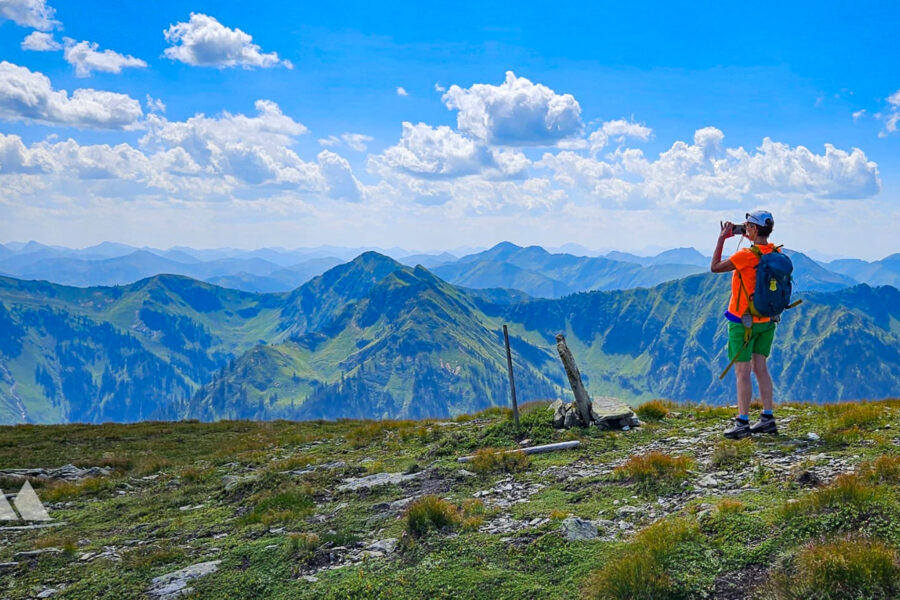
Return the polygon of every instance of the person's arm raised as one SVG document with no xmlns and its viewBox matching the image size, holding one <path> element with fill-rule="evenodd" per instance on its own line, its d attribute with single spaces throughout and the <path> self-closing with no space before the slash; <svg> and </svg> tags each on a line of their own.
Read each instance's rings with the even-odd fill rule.
<svg viewBox="0 0 900 600">
<path fill-rule="evenodd" d="M 731 271 L 735 269 L 735 265 L 729 260 L 722 260 L 722 253 L 725 240 L 733 236 L 731 222 L 725 222 L 722 226 L 712 258 L 710 269 L 712 273 L 721 273 Z"/>
</svg>

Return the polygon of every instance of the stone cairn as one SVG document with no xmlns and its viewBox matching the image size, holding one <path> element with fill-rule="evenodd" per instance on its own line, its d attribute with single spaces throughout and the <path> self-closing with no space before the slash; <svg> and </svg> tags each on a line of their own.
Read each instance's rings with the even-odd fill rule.
<svg viewBox="0 0 900 600">
<path fill-rule="evenodd" d="M 573 356 L 566 343 L 564 335 L 560 333 L 556 337 L 558 350 L 575 397 L 575 402 L 565 403 L 561 400 L 557 400 L 548 407 L 554 414 L 553 423 L 556 428 L 586 427 L 591 425 L 606 429 L 629 429 L 641 424 L 633 411 L 622 401 L 613 397 L 599 397 L 591 399 L 584 386 Z"/>
</svg>

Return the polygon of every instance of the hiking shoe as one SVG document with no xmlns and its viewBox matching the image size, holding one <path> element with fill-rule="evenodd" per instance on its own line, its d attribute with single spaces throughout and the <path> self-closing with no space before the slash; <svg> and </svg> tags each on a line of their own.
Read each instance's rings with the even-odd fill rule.
<svg viewBox="0 0 900 600">
<path fill-rule="evenodd" d="M 751 435 L 751 429 L 748 420 L 744 420 L 739 418 L 734 418 L 732 427 L 725 430 L 723 434 L 725 438 L 732 439 L 740 439 Z"/>
<path fill-rule="evenodd" d="M 772 434 L 777 433 L 778 429 L 774 417 L 770 415 L 761 415 L 758 421 L 749 427 L 750 434 L 762 434 L 760 433 Z"/>
</svg>

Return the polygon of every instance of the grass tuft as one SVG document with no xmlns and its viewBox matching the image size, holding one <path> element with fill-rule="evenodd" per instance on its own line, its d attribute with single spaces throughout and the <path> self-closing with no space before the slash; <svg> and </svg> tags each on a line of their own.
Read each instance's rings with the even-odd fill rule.
<svg viewBox="0 0 900 600">
<path fill-rule="evenodd" d="M 455 529 L 461 525 L 461 518 L 458 510 L 453 504 L 433 495 L 426 495 L 414 501 L 407 510 L 406 519 L 406 530 L 412 537 L 421 537 L 431 530 L 445 531 Z"/>
<path fill-rule="evenodd" d="M 688 456 L 679 456 L 675 457 L 658 451 L 654 451 L 647 454 L 631 456 L 625 463 L 614 470 L 613 475 L 616 479 L 632 481 L 640 490 L 648 492 L 654 491 L 659 492 L 676 486 L 689 477 L 688 472 L 695 462 Z"/>
<path fill-rule="evenodd" d="M 711 458 L 711 464 L 715 469 L 728 468 L 734 468 L 746 465 L 751 461 L 755 447 L 755 443 L 750 437 L 739 440 L 732 440 L 724 439 L 719 441 L 714 448 Z"/>
<path fill-rule="evenodd" d="M 635 537 L 622 551 L 617 558 L 590 576 L 584 589 L 584 597 L 596 600 L 622 600 L 668 598 L 683 598 L 687 595 L 672 575 L 671 568 L 679 556 L 682 545 L 699 539 L 700 533 L 695 523 L 685 520 L 663 520 L 655 523 L 638 533 Z"/>
<path fill-rule="evenodd" d="M 880 542 L 857 538 L 849 538 L 832 541 L 811 543 L 800 550 L 789 565 L 776 572 L 772 580 L 772 586 L 775 597 L 779 600 L 798 600 L 812 598 L 819 600 L 863 600 L 896 598 L 900 592 L 900 566 L 896 552 Z"/>
<path fill-rule="evenodd" d="M 635 409 L 635 412 L 640 419 L 647 421 L 658 421 L 663 419 L 669 415 L 671 406 L 673 406 L 671 402 L 665 401 L 660 399 L 656 399 L 642 404 Z"/>
<path fill-rule="evenodd" d="M 515 473 L 527 470 L 531 464 L 531 457 L 520 450 L 510 451 L 506 451 L 490 448 L 485 448 L 476 451 L 470 464 L 474 472 L 483 475 L 495 473 Z"/>
</svg>

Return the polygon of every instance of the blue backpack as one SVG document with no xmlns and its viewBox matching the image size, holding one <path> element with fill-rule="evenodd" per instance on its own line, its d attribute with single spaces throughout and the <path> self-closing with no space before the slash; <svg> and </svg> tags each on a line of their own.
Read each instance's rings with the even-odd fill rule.
<svg viewBox="0 0 900 600">
<path fill-rule="evenodd" d="M 782 253 L 779 246 L 769 253 L 764 254 L 757 246 L 753 245 L 749 248 L 759 259 L 756 271 L 756 280 L 753 294 L 749 298 L 750 313 L 756 316 L 775 318 L 779 316 L 785 309 L 794 307 L 801 302 L 791 303 L 793 265 L 789 257 Z"/>
</svg>

